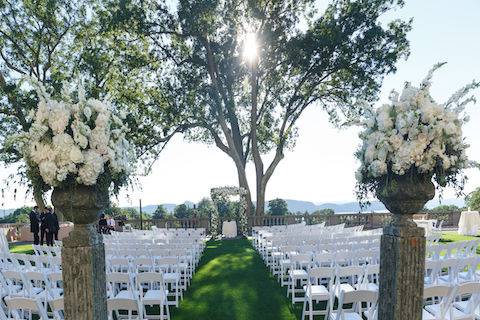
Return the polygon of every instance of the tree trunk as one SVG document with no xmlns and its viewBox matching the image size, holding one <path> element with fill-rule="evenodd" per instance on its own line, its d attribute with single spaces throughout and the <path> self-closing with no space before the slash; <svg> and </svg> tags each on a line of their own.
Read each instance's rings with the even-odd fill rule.
<svg viewBox="0 0 480 320">
<path fill-rule="evenodd" d="M 247 216 L 249 216 L 253 215 L 253 204 L 250 190 L 248 182 L 246 175 L 245 167 L 243 165 L 239 164 L 236 163 L 235 159 L 232 158 L 234 161 L 236 165 L 239 182 L 239 186 L 247 191 L 247 194 L 245 195 L 247 204 Z"/>
<path fill-rule="evenodd" d="M 264 215 L 265 213 L 265 197 L 266 185 L 264 186 L 260 183 L 259 185 L 257 182 L 256 199 L 256 215 L 259 216 Z"/>
<path fill-rule="evenodd" d="M 46 207 L 45 202 L 43 197 L 43 193 L 42 191 L 37 189 L 38 188 L 34 188 L 33 193 L 34 198 L 35 202 L 39 209 L 39 210 L 43 211 L 45 208 Z"/>
</svg>

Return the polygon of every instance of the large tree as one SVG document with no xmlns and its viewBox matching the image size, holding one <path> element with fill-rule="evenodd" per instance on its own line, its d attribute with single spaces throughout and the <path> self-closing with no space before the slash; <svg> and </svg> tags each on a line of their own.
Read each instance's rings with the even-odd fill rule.
<svg viewBox="0 0 480 320">
<path fill-rule="evenodd" d="M 60 93 L 63 82 L 76 82 L 81 79 L 90 97 L 102 98 L 108 94 L 115 106 L 129 111 L 127 120 L 132 129 L 129 137 L 138 148 L 138 155 L 144 155 L 146 149 L 155 154 L 149 146 L 153 144 L 160 150 L 173 134 L 165 123 L 161 123 L 162 103 L 157 99 L 156 90 L 149 90 L 146 85 L 149 73 L 143 70 L 155 68 L 149 57 L 147 42 L 129 38 L 131 34 L 116 27 L 115 21 L 120 18 L 105 7 L 103 1 L 97 0 L 0 0 L 0 162 L 8 166 L 14 164 L 19 166 L 20 182 L 32 186 L 40 185 L 31 181 L 19 153 L 9 138 L 20 132 L 30 130 L 31 112 L 36 108 L 37 100 L 35 92 L 25 79 L 32 78 L 43 84 L 54 96 Z M 43 193 L 45 189 L 32 189 L 37 206 L 44 207 Z M 149 121 L 152 117 L 156 119 L 155 126 L 156 130 L 150 130 Z M 155 108 L 149 108 L 148 101 L 155 101 Z M 171 130 L 177 132 L 181 126 L 177 126 Z"/>
<path fill-rule="evenodd" d="M 232 159 L 237 169 L 239 185 L 246 189 L 250 211 L 253 207 L 251 189 L 244 171 L 248 162 L 253 159 L 256 175 L 256 214 L 263 214 L 265 205 L 265 192 L 267 184 L 284 155 L 286 149 L 294 146 L 297 135 L 296 123 L 304 111 L 311 106 L 322 107 L 328 112 L 333 122 L 339 123 L 362 113 L 362 101 L 372 102 L 376 98 L 384 75 L 394 71 L 397 60 L 408 55 L 408 43 L 406 35 L 410 28 L 410 22 L 397 20 L 381 24 L 380 17 L 393 8 L 404 4 L 399 0 L 333 0 L 323 12 L 317 12 L 314 0 L 249 1 L 245 0 L 181 0 L 164 4 L 151 0 L 123 0 L 116 8 L 121 26 L 148 42 L 151 56 L 158 66 L 149 77 L 158 89 L 158 93 L 163 99 L 160 108 L 176 120 L 188 139 L 214 144 Z"/>
</svg>

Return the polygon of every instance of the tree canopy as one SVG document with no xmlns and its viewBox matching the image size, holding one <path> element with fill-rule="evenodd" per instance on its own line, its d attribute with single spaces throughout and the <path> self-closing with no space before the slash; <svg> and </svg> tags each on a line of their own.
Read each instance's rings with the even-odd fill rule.
<svg viewBox="0 0 480 320">
<path fill-rule="evenodd" d="M 169 214 L 165 207 L 162 205 L 158 205 L 154 212 L 152 216 L 152 219 L 162 219 L 166 218 Z"/>
<path fill-rule="evenodd" d="M 472 210 L 480 211 L 480 187 L 479 187 L 469 194 L 468 195 L 466 198 L 466 206 Z"/>
<path fill-rule="evenodd" d="M 174 132 L 183 132 L 189 140 L 214 144 L 234 161 L 238 173 L 239 185 L 247 190 L 250 209 L 252 208 L 251 189 L 246 177 L 245 168 L 249 160 L 253 160 L 256 170 L 257 214 L 264 213 L 265 191 L 267 184 L 284 155 L 284 150 L 294 146 L 298 131 L 296 125 L 298 119 L 307 108 L 314 105 L 325 109 L 336 124 L 345 123 L 363 113 L 363 104 L 375 101 L 384 75 L 396 70 L 395 63 L 409 54 L 406 34 L 410 29 L 410 22 L 395 20 L 382 24 L 378 18 L 393 8 L 403 5 L 403 1 L 387 0 L 334 0 L 320 13 L 313 0 L 251 1 L 180 0 L 172 5 L 155 1 L 124 0 L 120 5 L 111 5 L 120 27 L 135 35 L 129 38 L 147 42 L 152 65 L 159 67 L 150 70 L 148 87 L 157 89 L 158 96 L 148 99 L 148 107 L 165 113 L 158 122 L 153 116 L 147 123 L 154 129 L 168 118 L 169 124 L 176 123 Z M 244 54 L 248 43 L 256 53 L 247 60 Z M 158 150 L 153 139 L 152 150 Z M 265 154 L 271 155 L 267 164 Z"/>
<path fill-rule="evenodd" d="M 268 213 L 272 215 L 285 215 L 289 214 L 288 205 L 286 201 L 282 199 L 278 198 L 276 199 L 270 200 L 268 203 Z"/>
</svg>

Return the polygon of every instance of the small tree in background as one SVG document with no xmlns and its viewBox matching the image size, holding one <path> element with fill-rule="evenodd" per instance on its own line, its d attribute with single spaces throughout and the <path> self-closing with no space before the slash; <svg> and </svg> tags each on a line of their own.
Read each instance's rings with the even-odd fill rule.
<svg viewBox="0 0 480 320">
<path fill-rule="evenodd" d="M 211 214 L 215 212 L 215 206 L 212 200 L 211 200 L 207 198 L 203 198 L 198 204 L 197 210 L 199 219 L 200 218 L 208 218 L 212 215 Z"/>
<path fill-rule="evenodd" d="M 333 209 L 329 208 L 324 208 L 326 209 L 317 210 L 312 214 L 323 215 L 328 216 L 336 214 L 335 213 L 335 211 Z"/>
<path fill-rule="evenodd" d="M 278 198 L 276 199 L 270 200 L 268 203 L 268 212 L 272 215 L 285 215 L 289 214 L 287 201 L 283 200 L 283 199 Z"/>
<path fill-rule="evenodd" d="M 469 209 L 470 207 L 470 210 L 476 210 L 476 211 L 480 210 L 480 187 L 468 195 L 467 196 L 465 200 L 466 200 L 466 204 Z"/>
<path fill-rule="evenodd" d="M 190 208 L 185 204 L 179 204 L 181 205 L 177 205 L 174 210 L 174 216 L 179 219 L 183 219 L 191 217 L 192 213 L 193 210 Z"/>
<path fill-rule="evenodd" d="M 155 219 L 163 219 L 169 214 L 163 205 L 159 205 L 154 212 L 152 218 Z"/>
<path fill-rule="evenodd" d="M 462 209 L 455 205 L 440 205 L 431 209 L 427 209 L 425 210 L 426 212 L 435 213 L 448 213 L 457 212 L 461 210 Z"/>
</svg>

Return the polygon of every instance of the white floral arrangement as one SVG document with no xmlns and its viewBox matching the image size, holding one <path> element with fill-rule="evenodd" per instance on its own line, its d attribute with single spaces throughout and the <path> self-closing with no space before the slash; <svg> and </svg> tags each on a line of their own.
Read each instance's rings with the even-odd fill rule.
<svg viewBox="0 0 480 320">
<path fill-rule="evenodd" d="M 239 225 L 239 229 L 241 233 L 246 235 L 248 231 L 247 203 L 245 195 L 247 194 L 246 189 L 240 187 L 227 186 L 223 187 L 211 188 L 211 198 L 214 203 L 215 211 L 211 216 L 211 228 L 212 234 L 217 235 L 221 233 L 220 219 L 218 209 L 218 203 L 228 201 L 228 197 L 238 195 L 240 196 L 238 221 Z"/>
<path fill-rule="evenodd" d="M 434 71 L 444 64 L 436 64 L 418 88 L 406 83 L 401 95 L 392 90 L 389 104 L 385 104 L 378 108 L 367 110 L 365 119 L 360 124 L 365 128 L 359 135 L 362 141 L 361 146 L 356 155 L 361 164 L 356 173 L 357 185 L 357 195 L 361 201 L 377 188 L 379 182 L 383 179 L 387 179 L 393 175 L 401 176 L 407 174 L 432 176 L 439 187 L 450 185 L 460 192 L 463 188 L 466 178 L 462 173 L 470 164 L 465 153 L 468 146 L 462 134 L 462 126 L 470 119 L 464 113 L 465 105 L 476 100 L 472 96 L 466 97 L 470 91 L 480 85 L 474 81 L 455 93 L 447 102 L 441 104 L 434 101 L 430 94 L 431 79 Z"/>
<path fill-rule="evenodd" d="M 107 100 L 103 101 L 91 98 L 86 99 L 84 89 L 81 84 L 76 88 L 78 93 L 74 101 L 72 93 L 65 84 L 60 99 L 53 99 L 41 84 L 33 82 L 38 95 L 38 108 L 29 116 L 32 121 L 30 131 L 16 137 L 17 146 L 24 157 L 27 165 L 27 173 L 32 181 L 40 181 L 44 184 L 41 189 L 76 184 L 91 186 L 98 184 L 105 180 L 109 188 L 112 181 L 116 191 L 128 181 L 128 177 L 134 169 L 135 156 L 133 148 L 125 136 L 130 131 L 124 124 L 125 115 L 117 115 L 113 107 Z"/>
</svg>

